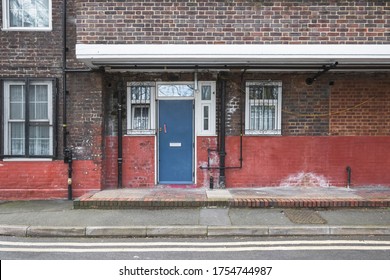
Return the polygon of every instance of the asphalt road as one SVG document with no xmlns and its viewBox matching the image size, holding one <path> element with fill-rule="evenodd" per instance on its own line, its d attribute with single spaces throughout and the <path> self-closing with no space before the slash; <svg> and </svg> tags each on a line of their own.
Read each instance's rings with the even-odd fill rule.
<svg viewBox="0 0 390 280">
<path fill-rule="evenodd" d="M 367 236 L 312 237 L 248 238 L 195 238 L 191 239 L 181 238 L 177 239 L 171 238 L 111 239 L 93 238 L 19 238 L 1 236 L 0 241 L 0 260 L 7 260 L 390 260 L 390 236 L 371 237 Z"/>
</svg>

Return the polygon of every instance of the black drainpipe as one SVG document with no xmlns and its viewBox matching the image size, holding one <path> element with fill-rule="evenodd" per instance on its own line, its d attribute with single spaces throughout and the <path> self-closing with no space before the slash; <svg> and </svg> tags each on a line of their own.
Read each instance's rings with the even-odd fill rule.
<svg viewBox="0 0 390 280">
<path fill-rule="evenodd" d="M 347 188 L 350 188 L 351 184 L 351 176 L 352 170 L 350 166 L 348 166 L 346 167 L 347 177 Z"/>
<path fill-rule="evenodd" d="M 218 169 L 220 172 L 219 182 L 220 188 L 225 188 L 226 184 L 225 169 L 242 169 L 243 165 L 243 143 L 244 125 L 243 120 L 245 96 L 241 93 L 246 91 L 245 90 L 244 75 L 246 71 L 245 69 L 241 76 L 241 83 L 240 87 L 241 91 L 240 102 L 241 111 L 240 122 L 240 147 L 239 166 L 226 166 L 225 162 L 226 152 L 226 92 L 226 80 L 220 79 L 218 83 L 218 87 L 221 94 L 221 99 L 219 131 L 218 146 L 216 150 L 208 148 L 208 161 L 207 166 L 200 166 L 201 170 L 207 169 L 208 170 Z M 220 162 L 219 167 L 214 167 L 210 166 L 210 156 L 211 152 L 215 152 L 218 151 L 220 156 Z M 211 175 L 210 180 L 210 189 L 214 189 L 214 179 Z"/>
<path fill-rule="evenodd" d="M 226 186 L 225 169 L 225 161 L 226 153 L 225 149 L 226 123 L 226 116 L 225 118 L 226 112 L 226 80 L 222 79 L 220 80 L 221 100 L 220 121 L 220 141 L 219 145 L 220 165 L 220 169 L 219 184 L 220 188 L 225 188 Z"/>
<path fill-rule="evenodd" d="M 62 25 L 63 37 L 62 69 L 63 81 L 63 145 L 64 163 L 68 163 L 68 178 L 67 182 L 68 188 L 68 200 L 73 200 L 72 187 L 72 175 L 73 171 L 72 164 L 72 157 L 73 157 L 71 148 L 68 147 L 67 138 L 68 134 L 67 125 L 67 77 L 66 78 L 67 62 L 66 64 L 67 56 L 66 54 L 67 50 L 67 35 L 66 37 L 67 30 L 66 26 L 67 20 L 67 1 L 65 0 L 63 2 L 63 27 Z"/>
<path fill-rule="evenodd" d="M 123 158 L 122 153 L 123 155 L 122 147 L 123 149 L 122 141 L 122 137 L 123 133 L 122 128 L 122 99 L 123 83 L 119 82 L 117 87 L 118 93 L 118 101 L 117 105 L 118 105 L 117 111 L 118 123 L 118 156 L 117 160 L 118 166 L 118 188 L 122 188 L 122 168 Z"/>
</svg>

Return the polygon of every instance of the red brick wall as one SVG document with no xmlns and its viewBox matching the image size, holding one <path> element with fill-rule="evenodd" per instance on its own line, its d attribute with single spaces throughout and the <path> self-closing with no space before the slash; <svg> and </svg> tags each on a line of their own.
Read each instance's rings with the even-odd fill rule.
<svg viewBox="0 0 390 280">
<path fill-rule="evenodd" d="M 389 152 L 390 142 L 390 137 L 383 136 L 374 137 L 366 136 L 344 137 L 340 136 L 322 137 L 299 136 L 273 137 L 258 137 L 244 136 L 243 141 L 243 168 L 239 170 L 226 170 L 227 187 L 255 187 L 288 185 L 295 186 L 325 186 L 329 185 L 342 187 L 347 185 L 346 167 L 350 166 L 352 170 L 352 187 L 378 185 L 390 186 L 390 174 L 387 169 L 390 164 Z M 227 137 L 227 166 L 237 165 L 237 157 L 239 146 L 239 137 Z"/>
<path fill-rule="evenodd" d="M 123 139 L 123 150 L 122 187 L 124 188 L 141 187 L 146 188 L 155 186 L 155 136 L 125 136 Z M 116 188 L 118 182 L 117 178 L 118 174 L 117 155 L 118 148 L 117 145 L 117 136 L 106 136 L 106 148 L 104 164 L 105 168 L 105 188 Z"/>
<path fill-rule="evenodd" d="M 348 43 L 352 44 L 363 43 L 375 43 L 382 44 L 390 42 L 390 35 L 388 31 L 390 20 L 388 16 L 390 9 L 390 2 L 381 0 L 368 1 L 358 0 L 353 1 L 323 0 L 282 0 L 278 1 L 258 0 L 200 0 L 190 1 L 174 0 L 170 1 L 158 0 L 113 1 L 90 1 L 85 0 L 77 2 L 77 43 L 104 44 L 158 44 L 179 43 L 266 44 L 299 44 L 326 43 L 331 44 Z"/>
<path fill-rule="evenodd" d="M 210 167 L 214 168 L 219 167 L 219 155 L 218 151 L 214 151 L 217 149 L 217 137 L 208 137 L 204 136 L 202 137 L 198 136 L 197 139 L 197 164 L 194 166 L 197 170 L 197 179 L 196 183 L 198 187 L 209 187 L 210 183 L 210 177 L 212 176 L 214 179 L 214 187 L 217 188 L 218 179 L 219 173 L 219 169 L 212 169 L 208 170 L 200 167 L 207 167 L 208 163 L 208 149 L 211 149 L 210 155 L 210 159 L 209 161 Z"/>
<path fill-rule="evenodd" d="M 68 178 L 67 165 L 63 161 L 41 162 L 18 162 L 0 161 L 0 200 L 13 200 L 36 199 L 63 199 L 67 198 L 67 176 Z M 73 163 L 74 174 L 73 172 L 73 197 L 78 197 L 92 190 L 96 190 L 100 189 L 100 182 L 102 174 L 101 165 L 92 161 L 80 161 L 76 160 Z"/>
<path fill-rule="evenodd" d="M 123 139 L 123 188 L 153 187 L 155 184 L 155 136 L 125 136 Z M 214 183 L 217 184 L 219 171 L 215 169 L 214 170 L 200 169 L 200 166 L 207 167 L 207 148 L 216 149 L 217 145 L 217 141 L 216 137 L 197 137 L 197 163 L 195 167 L 197 170 L 197 180 L 196 185 L 199 187 L 203 186 L 208 187 L 210 180 L 210 176 L 214 176 Z M 106 150 L 104 163 L 105 181 L 105 188 L 116 188 L 117 184 L 117 136 L 106 136 Z M 215 152 L 211 152 L 210 166 L 215 167 L 219 167 L 219 155 Z"/>
</svg>

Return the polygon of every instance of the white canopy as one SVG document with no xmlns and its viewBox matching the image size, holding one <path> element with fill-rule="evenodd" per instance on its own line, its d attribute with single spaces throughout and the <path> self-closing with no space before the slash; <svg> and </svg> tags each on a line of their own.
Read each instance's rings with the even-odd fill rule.
<svg viewBox="0 0 390 280">
<path fill-rule="evenodd" d="M 227 44 L 208 45 L 188 44 L 112 44 L 76 44 L 76 57 L 91 68 L 108 67 L 129 69 L 162 68 L 166 67 L 173 68 L 189 67 L 198 68 L 243 68 L 248 67 L 254 69 L 294 69 L 299 70 L 317 68 L 321 66 L 338 62 L 338 68 L 346 70 L 369 69 L 390 71 L 390 45 L 321 45 L 317 44 L 301 45 L 275 44 L 262 45 L 256 44 L 247 45 Z"/>
</svg>

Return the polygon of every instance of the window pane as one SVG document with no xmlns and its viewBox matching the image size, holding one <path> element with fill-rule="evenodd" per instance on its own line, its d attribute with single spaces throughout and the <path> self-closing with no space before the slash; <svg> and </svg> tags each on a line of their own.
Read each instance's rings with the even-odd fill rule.
<svg viewBox="0 0 390 280">
<path fill-rule="evenodd" d="M 204 106 L 203 109 L 203 130 L 209 130 L 209 106 Z"/>
<path fill-rule="evenodd" d="M 151 95 L 151 87 L 147 86 L 132 86 L 131 89 L 131 99 L 133 103 L 150 103 Z"/>
<path fill-rule="evenodd" d="M 138 107 L 133 107 L 133 123 L 132 128 L 135 129 L 140 130 L 144 130 L 149 129 L 149 107 L 143 106 L 136 106 Z"/>
<path fill-rule="evenodd" d="M 19 120 L 24 119 L 25 103 L 24 90 L 24 86 L 22 85 L 10 85 L 10 119 L 13 120 Z"/>
<path fill-rule="evenodd" d="M 193 85 L 171 84 L 173 85 L 159 85 L 158 88 L 158 96 L 163 97 L 193 97 L 194 95 L 194 89 Z"/>
<path fill-rule="evenodd" d="M 35 0 L 37 4 L 37 17 L 36 19 L 37 27 L 48 27 L 49 25 L 49 0 Z"/>
<path fill-rule="evenodd" d="M 25 127 L 24 123 L 10 123 L 10 147 L 11 149 L 10 154 L 13 155 L 24 155 L 25 151 Z"/>
<path fill-rule="evenodd" d="M 264 100 L 277 99 L 278 95 L 278 87 L 276 86 L 271 86 L 255 85 L 251 85 L 253 86 L 249 86 L 249 98 L 253 100 Z"/>
<path fill-rule="evenodd" d="M 262 99 L 263 87 L 261 86 L 250 86 L 249 89 L 249 98 L 254 100 L 255 99 Z"/>
<path fill-rule="evenodd" d="M 10 27 L 49 27 L 49 17 L 50 13 L 49 8 L 49 0 L 9 0 L 9 9 Z"/>
<path fill-rule="evenodd" d="M 250 117 L 250 129 L 253 130 L 272 130 L 276 128 L 275 125 L 275 107 L 273 106 L 251 106 Z"/>
<path fill-rule="evenodd" d="M 50 129 L 48 125 L 31 125 L 30 128 L 29 149 L 29 154 L 32 155 L 50 155 Z"/>
<path fill-rule="evenodd" d="M 29 88 L 29 115 L 31 120 L 43 119 L 46 120 L 48 119 L 48 89 L 47 85 L 31 85 Z"/>
<path fill-rule="evenodd" d="M 211 100 L 211 86 L 202 86 L 202 100 Z"/>
</svg>

